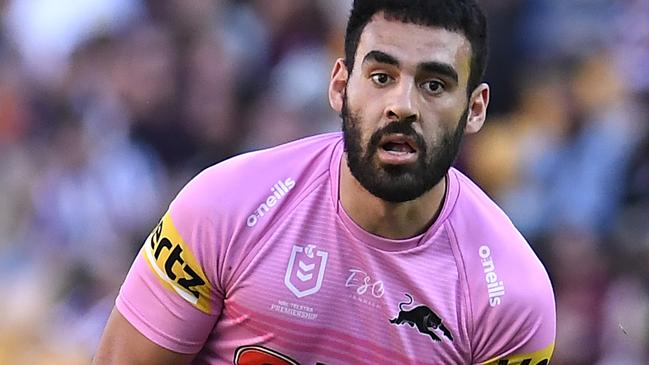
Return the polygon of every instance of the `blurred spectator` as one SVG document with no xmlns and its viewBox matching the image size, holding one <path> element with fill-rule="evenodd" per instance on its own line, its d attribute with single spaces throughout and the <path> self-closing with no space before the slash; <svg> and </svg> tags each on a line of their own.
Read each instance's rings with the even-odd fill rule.
<svg viewBox="0 0 649 365">
<path fill-rule="evenodd" d="M 185 129 L 181 126 L 176 92 L 178 91 L 178 56 L 175 52 L 173 36 L 169 29 L 159 24 L 140 24 L 129 30 L 127 37 L 120 42 L 118 53 L 112 76 L 116 82 L 120 100 L 126 108 L 130 119 L 132 136 L 139 142 L 151 147 L 167 166 L 173 169 L 179 168 L 182 163 L 193 154 L 193 147 Z"/>
<path fill-rule="evenodd" d="M 649 56 L 649 23 L 647 20 L 649 17 L 649 2 L 642 0 L 621 0 L 614 2 L 617 5 L 620 16 L 614 20 L 612 32 L 613 34 L 613 40 L 609 45 L 614 52 L 616 60 L 619 64 L 618 70 L 625 76 L 624 80 L 631 91 L 641 94 L 646 98 L 649 93 L 649 72 L 647 72 L 646 61 Z M 649 101 L 645 98 L 645 102 Z"/>
<path fill-rule="evenodd" d="M 4 16 L 10 36 L 17 46 L 24 58 L 24 62 L 28 69 L 38 78 L 47 83 L 57 81 L 64 72 L 67 65 L 67 57 L 79 43 L 99 33 L 107 33 L 112 32 L 138 18 L 141 8 L 138 0 L 95 0 L 91 2 L 80 0 L 70 0 L 66 2 L 66 6 L 61 6 L 60 2 L 55 0 L 11 0 L 7 2 Z"/>
<path fill-rule="evenodd" d="M 185 76 L 181 110 L 186 116 L 183 121 L 195 147 L 190 169 L 194 172 L 233 155 L 238 149 L 243 130 L 247 127 L 238 103 L 236 81 L 240 71 L 237 67 L 238 62 L 235 58 L 225 47 L 223 39 L 209 28 L 204 32 L 195 37 L 188 49 L 184 72 Z"/>
<path fill-rule="evenodd" d="M 489 39 L 489 55 L 485 78 L 491 87 L 491 97 L 489 107 L 489 113 L 492 117 L 511 112 L 517 103 L 516 96 L 516 77 L 521 71 L 524 62 L 523 51 L 525 47 L 520 40 L 521 24 L 525 1 L 511 0 L 484 0 L 482 3 L 489 21 L 488 33 Z"/>
<path fill-rule="evenodd" d="M 604 298 L 609 284 L 608 279 L 609 270 L 597 237 L 588 232 L 580 232 L 572 229 L 555 231 L 550 243 L 550 259 L 555 280 L 554 285 L 557 298 L 557 340 L 553 362 L 559 364 L 585 365 L 595 363 L 600 356 L 600 341 L 607 341 L 601 335 L 603 318 L 606 318 L 605 313 Z"/>
<path fill-rule="evenodd" d="M 474 156 L 481 156 L 469 166 L 479 180 L 484 180 L 510 213 L 513 219 L 525 233 L 535 236 L 567 225 L 588 232 L 607 233 L 610 228 L 623 200 L 623 184 L 620 179 L 625 173 L 642 132 L 639 109 L 628 97 L 627 91 L 614 70 L 607 53 L 593 55 L 580 62 L 566 85 L 564 75 L 550 73 L 527 79 L 523 89 L 520 110 L 506 121 L 508 125 L 488 127 L 486 132 L 476 137 Z M 503 166 L 504 175 L 495 176 L 487 167 L 493 168 L 504 161 L 510 161 Z M 498 147 L 501 154 L 488 153 L 490 149 Z M 483 160 L 489 161 L 486 167 Z"/>
</svg>

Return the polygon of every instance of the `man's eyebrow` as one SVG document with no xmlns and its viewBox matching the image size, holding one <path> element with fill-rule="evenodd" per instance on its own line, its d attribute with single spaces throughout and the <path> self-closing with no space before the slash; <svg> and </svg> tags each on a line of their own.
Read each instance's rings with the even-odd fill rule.
<svg viewBox="0 0 649 365">
<path fill-rule="evenodd" d="M 393 65 L 399 67 L 399 61 L 395 57 L 381 51 L 374 50 L 371 51 L 364 57 L 363 62 L 364 63 L 372 61 L 385 64 Z"/>
<path fill-rule="evenodd" d="M 433 62 L 425 62 L 418 65 L 418 71 L 424 73 L 439 74 L 447 77 L 452 79 L 455 83 L 459 83 L 459 79 L 457 71 L 450 65 L 446 63 L 437 62 L 431 61 Z"/>
</svg>

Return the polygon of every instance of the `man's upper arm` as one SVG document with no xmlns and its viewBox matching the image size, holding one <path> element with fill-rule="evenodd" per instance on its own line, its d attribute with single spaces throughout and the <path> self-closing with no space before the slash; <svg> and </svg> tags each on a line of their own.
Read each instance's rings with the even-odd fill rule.
<svg viewBox="0 0 649 365">
<path fill-rule="evenodd" d="M 117 309 L 113 309 L 101 339 L 100 344 L 92 362 L 93 365 L 128 364 L 138 365 L 157 364 L 163 365 L 168 364 L 188 364 L 194 356 L 193 354 L 182 354 L 171 351 L 159 346 L 145 337 L 126 320 Z"/>
<path fill-rule="evenodd" d="M 518 231 L 504 212 L 472 182 L 454 169 L 453 175 L 459 179 L 462 191 L 458 198 L 454 211 L 459 212 L 450 217 L 450 225 L 454 234 L 450 236 L 458 250 L 458 262 L 466 279 L 465 294 L 466 305 L 469 309 L 467 325 L 473 364 L 504 365 L 543 365 L 548 363 L 554 347 L 556 332 L 556 309 L 552 284 L 545 268 L 526 240 Z"/>
<path fill-rule="evenodd" d="M 115 303 L 121 321 L 125 321 L 140 334 L 157 345 L 170 351 L 186 354 L 198 353 L 205 345 L 222 308 L 223 294 L 219 272 L 221 254 L 230 240 L 227 228 L 229 216 L 223 208 L 205 202 L 204 198 L 212 193 L 214 180 L 211 175 L 201 174 L 186 185 L 170 205 L 169 209 L 146 239 L 135 259 L 121 288 Z M 216 224 L 214 217 L 220 218 Z M 223 201 L 218 199 L 208 201 Z"/>
<path fill-rule="evenodd" d="M 474 294 L 474 336 L 473 340 L 474 362 L 485 365 L 547 365 L 553 353 L 556 333 L 556 313 L 553 289 L 545 271 L 540 262 L 526 255 L 519 255 L 517 260 L 507 260 L 504 256 L 497 255 L 502 248 L 490 250 L 484 248 L 477 254 L 483 258 L 482 264 L 483 269 L 479 276 L 482 281 Z"/>
<path fill-rule="evenodd" d="M 222 296 L 212 283 L 216 282 L 214 263 L 216 259 L 212 250 L 218 241 L 214 236 L 214 229 L 189 206 L 179 208 L 177 203 L 173 205 L 146 240 L 135 259 L 119 292 L 115 305 L 121 315 L 139 332 L 147 338 L 162 347 L 180 353 L 196 353 L 203 347 L 221 310 Z M 171 216 L 175 213 L 178 218 L 176 222 Z"/>
</svg>

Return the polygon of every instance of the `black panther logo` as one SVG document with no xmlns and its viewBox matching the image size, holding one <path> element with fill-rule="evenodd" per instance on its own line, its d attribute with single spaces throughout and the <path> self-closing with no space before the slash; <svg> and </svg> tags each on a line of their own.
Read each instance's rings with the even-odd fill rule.
<svg viewBox="0 0 649 365">
<path fill-rule="evenodd" d="M 442 324 L 443 320 L 433 311 L 425 305 L 421 305 L 409 310 L 404 311 L 402 306 L 406 305 L 408 306 L 413 304 L 413 298 L 409 294 L 405 294 L 409 299 L 409 303 L 403 302 L 399 303 L 399 312 L 397 318 L 390 319 L 390 323 L 397 325 L 401 325 L 405 323 L 412 327 L 416 327 L 421 334 L 429 335 L 433 341 L 438 342 L 442 339 L 432 330 L 440 330 L 452 343 L 453 337 L 449 330 Z"/>
</svg>

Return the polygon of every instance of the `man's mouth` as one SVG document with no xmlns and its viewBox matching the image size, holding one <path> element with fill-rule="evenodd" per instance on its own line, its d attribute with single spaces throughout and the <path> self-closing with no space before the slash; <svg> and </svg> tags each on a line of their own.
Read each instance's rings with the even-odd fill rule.
<svg viewBox="0 0 649 365">
<path fill-rule="evenodd" d="M 411 137 L 401 134 L 393 134 L 382 138 L 379 144 L 380 148 L 390 153 L 399 154 L 404 154 L 417 153 L 418 151 L 416 143 Z"/>
<path fill-rule="evenodd" d="M 389 152 L 398 153 L 413 153 L 416 151 L 406 143 L 395 143 L 391 142 L 386 144 L 381 148 Z"/>
<path fill-rule="evenodd" d="M 384 164 L 391 165 L 401 165 L 413 163 L 417 160 L 419 150 L 417 144 L 414 139 L 406 135 L 400 134 L 392 134 L 382 138 L 379 143 L 378 156 L 379 160 Z"/>
</svg>

